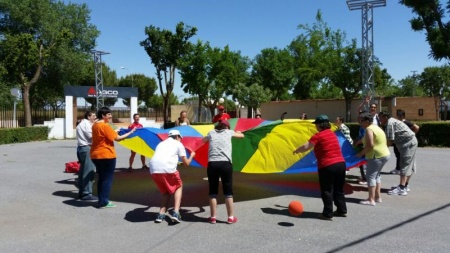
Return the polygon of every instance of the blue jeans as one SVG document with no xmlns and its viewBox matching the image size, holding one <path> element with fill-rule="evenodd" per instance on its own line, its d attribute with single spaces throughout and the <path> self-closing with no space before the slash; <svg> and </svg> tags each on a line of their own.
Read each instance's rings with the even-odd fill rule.
<svg viewBox="0 0 450 253">
<path fill-rule="evenodd" d="M 95 175 L 95 166 L 90 157 L 90 146 L 77 146 L 77 157 L 80 163 L 80 169 L 78 173 L 78 180 L 79 198 L 81 198 L 88 195 L 92 195 L 92 191 L 93 183 Z"/>
<path fill-rule="evenodd" d="M 98 206 L 101 207 L 108 205 L 110 192 L 112 186 L 113 178 L 116 165 L 116 158 L 111 159 L 91 159 L 95 165 L 97 169 L 98 178 L 97 183 L 98 202 Z"/>
</svg>

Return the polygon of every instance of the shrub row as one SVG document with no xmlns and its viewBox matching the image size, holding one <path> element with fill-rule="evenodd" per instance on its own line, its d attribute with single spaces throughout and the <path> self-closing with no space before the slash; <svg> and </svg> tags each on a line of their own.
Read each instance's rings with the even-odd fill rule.
<svg viewBox="0 0 450 253">
<path fill-rule="evenodd" d="M 47 140 L 50 129 L 46 126 L 41 126 L 37 127 L 28 127 L 10 128 L 6 129 L 0 128 L 0 144 L 20 143 L 24 142 L 37 141 Z"/>
</svg>

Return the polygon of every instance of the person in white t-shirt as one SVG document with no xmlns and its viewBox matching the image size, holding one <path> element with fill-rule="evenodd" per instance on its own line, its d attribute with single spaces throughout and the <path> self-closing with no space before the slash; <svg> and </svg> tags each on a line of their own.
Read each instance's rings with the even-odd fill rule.
<svg viewBox="0 0 450 253">
<path fill-rule="evenodd" d="M 162 195 L 162 199 L 160 207 L 160 211 L 155 221 L 157 223 L 162 222 L 165 218 L 169 202 L 173 194 L 174 198 L 174 209 L 170 219 L 174 222 L 179 223 L 181 222 L 181 217 L 179 212 L 182 195 L 182 181 L 178 172 L 177 169 L 179 158 L 181 159 L 184 165 L 188 166 L 195 156 L 195 152 L 191 152 L 191 157 L 187 158 L 185 148 L 181 142 L 182 136 L 178 130 L 171 130 L 168 134 L 168 138 L 157 145 L 154 155 L 149 163 L 150 172 L 154 181 Z"/>
<path fill-rule="evenodd" d="M 80 169 L 78 173 L 78 196 L 80 200 L 87 201 L 97 201 L 98 198 L 92 194 L 93 190 L 93 184 L 95 176 L 95 172 L 96 168 L 90 157 L 90 151 L 92 143 L 92 126 L 96 119 L 96 113 L 89 110 L 85 112 L 84 119 L 78 124 L 76 128 L 77 144 L 77 157 L 80 164 Z"/>
</svg>

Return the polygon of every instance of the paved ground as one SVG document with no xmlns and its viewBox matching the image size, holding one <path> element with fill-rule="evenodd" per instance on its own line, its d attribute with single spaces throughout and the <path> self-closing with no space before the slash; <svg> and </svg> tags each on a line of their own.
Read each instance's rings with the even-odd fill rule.
<svg viewBox="0 0 450 253">
<path fill-rule="evenodd" d="M 389 196 L 383 193 L 383 202 L 375 207 L 359 205 L 358 201 L 367 196 L 366 188 L 354 183 L 359 170 L 351 170 L 346 188 L 349 218 L 335 218 L 332 222 L 315 219 L 322 209 L 316 177 L 312 175 L 265 175 L 235 174 L 236 215 L 239 219 L 238 223 L 231 225 L 224 223 L 226 217 L 224 204 L 219 205 L 219 223 L 212 225 L 206 222 L 209 212 L 207 205 L 207 183 L 203 178 L 207 175 L 203 169 L 181 168 L 184 181 L 183 222 L 175 225 L 169 222 L 154 223 L 160 199 L 148 173 L 138 170 L 132 173 L 126 172 L 129 151 L 116 144 L 119 159 L 111 199 L 119 205 L 114 209 L 98 210 L 93 204 L 76 201 L 77 190 L 74 186 L 76 175 L 63 172 L 65 162 L 76 160 L 75 140 L 52 141 L 7 145 L 0 145 L 0 252 L 450 252 L 449 228 L 450 218 L 449 149 L 423 148 L 418 150 L 418 164 L 420 171 L 412 180 L 409 196 Z M 291 200 L 300 200 L 304 205 L 305 211 L 299 218 L 288 215 L 287 206 Z M 398 182 L 398 176 L 386 174 L 382 178 L 385 190 Z M 388 172 L 395 165 L 392 158 L 383 170 Z"/>
</svg>

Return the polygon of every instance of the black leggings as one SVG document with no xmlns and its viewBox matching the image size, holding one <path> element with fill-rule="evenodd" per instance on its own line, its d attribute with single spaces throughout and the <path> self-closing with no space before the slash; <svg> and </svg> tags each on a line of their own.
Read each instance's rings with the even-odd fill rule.
<svg viewBox="0 0 450 253">
<path fill-rule="evenodd" d="M 333 217 L 333 201 L 337 208 L 337 212 L 342 213 L 347 213 L 347 209 L 345 199 L 344 190 L 345 178 L 345 174 L 346 166 L 344 161 L 339 163 L 333 164 L 323 168 L 318 169 L 320 187 L 322 200 L 323 200 L 324 208 L 322 214 L 327 217 Z"/>
<path fill-rule="evenodd" d="M 207 173 L 209 185 L 209 195 L 214 198 L 217 196 L 219 187 L 219 178 L 221 179 L 222 185 L 223 193 L 226 198 L 233 197 L 232 178 L 233 172 L 232 168 L 232 164 L 228 161 L 214 161 L 208 163 L 207 169 Z"/>
</svg>

